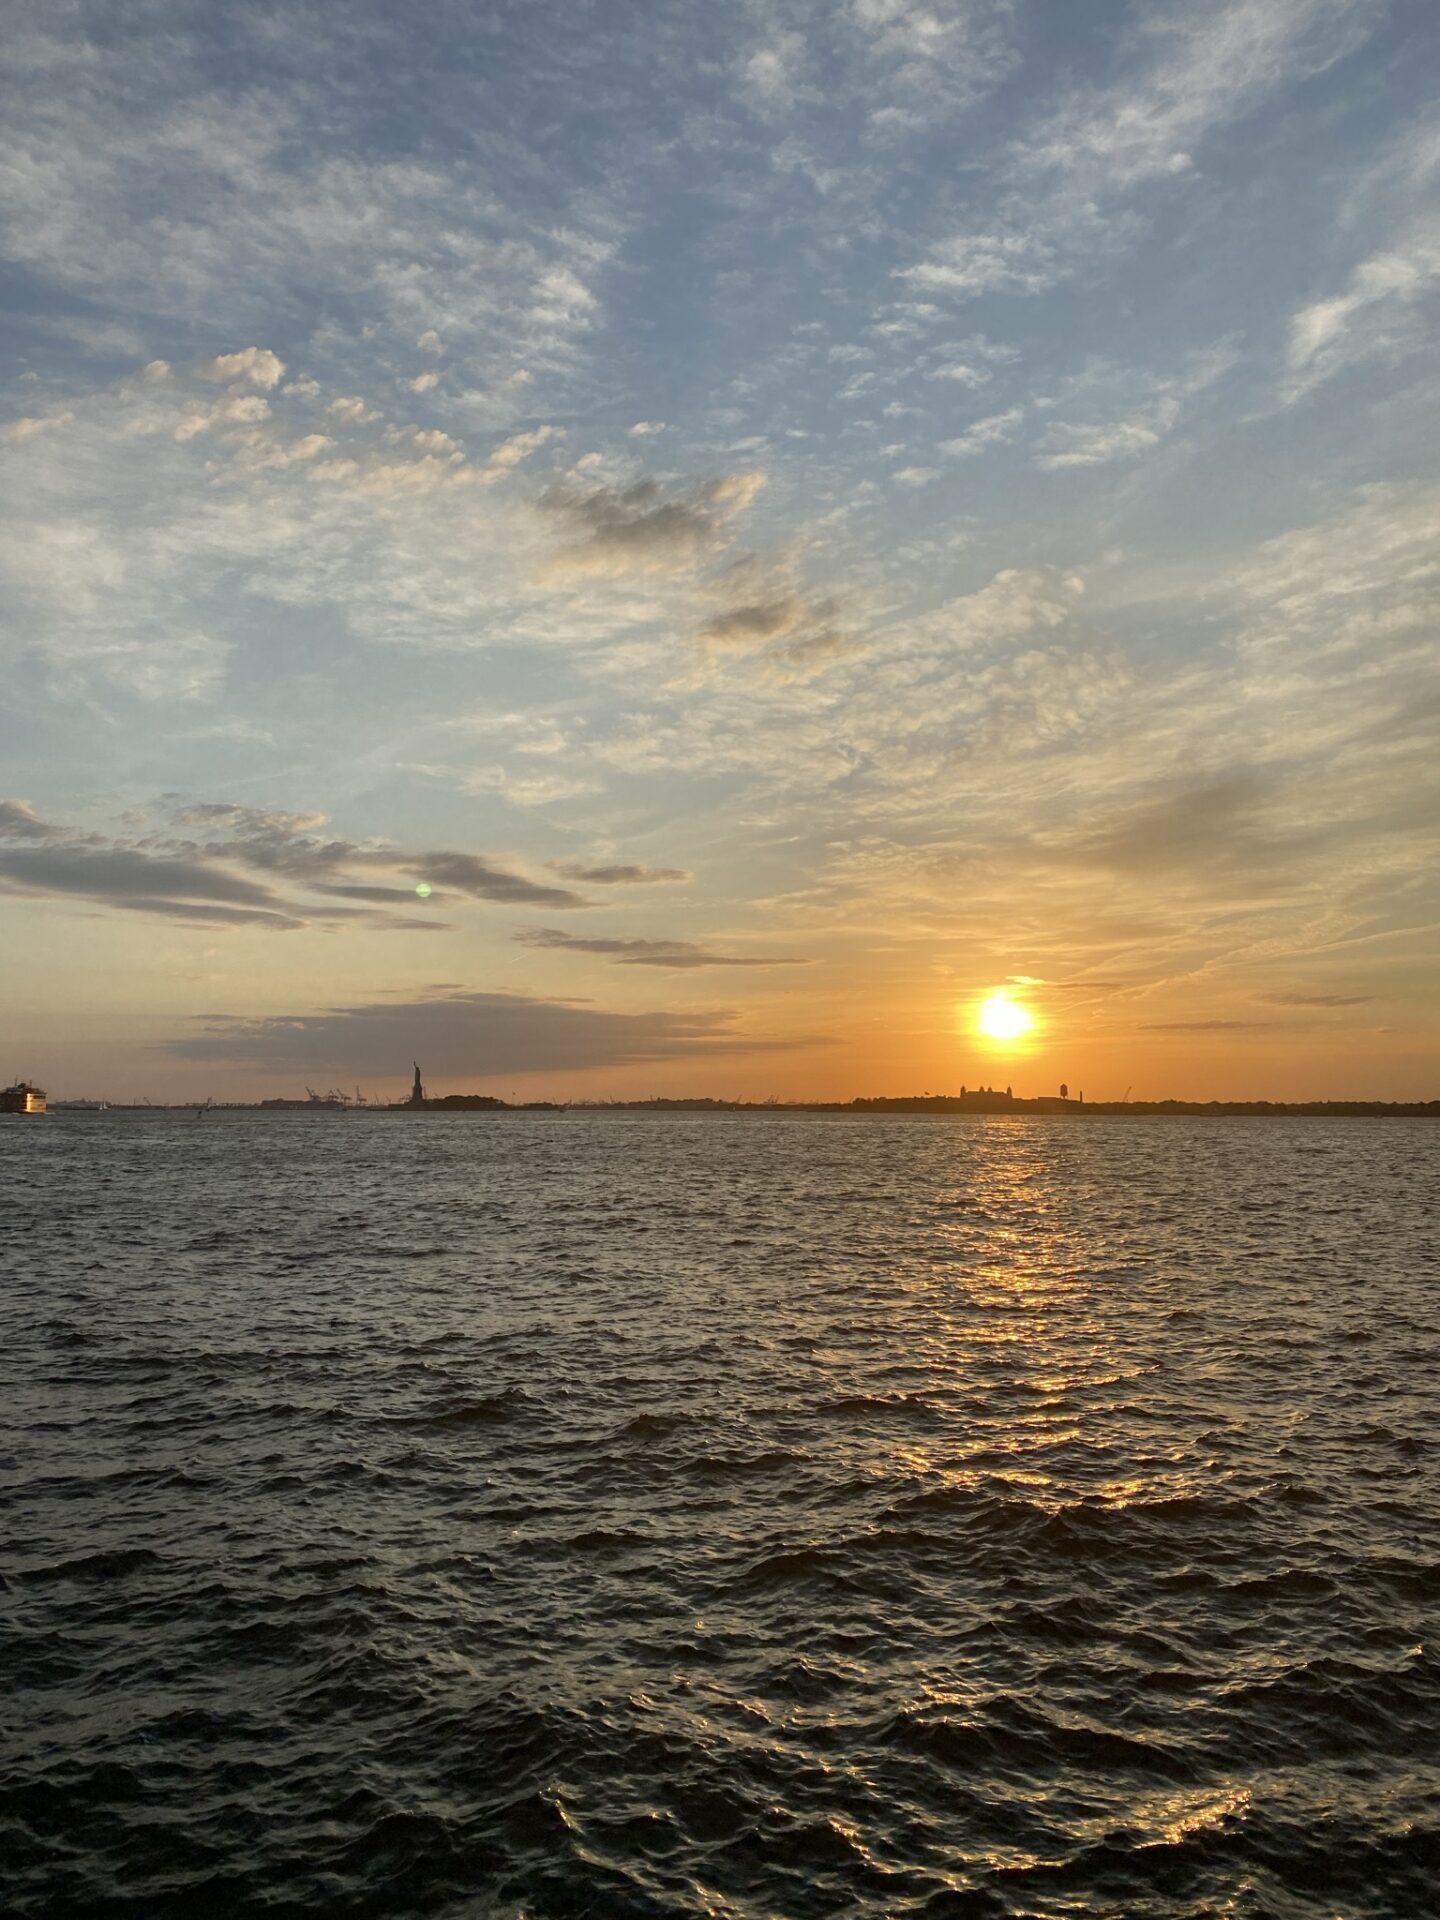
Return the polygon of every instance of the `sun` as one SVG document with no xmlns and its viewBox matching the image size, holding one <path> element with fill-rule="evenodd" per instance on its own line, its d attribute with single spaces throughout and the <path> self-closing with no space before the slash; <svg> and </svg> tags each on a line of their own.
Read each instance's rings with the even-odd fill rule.
<svg viewBox="0 0 1440 1920">
<path fill-rule="evenodd" d="M 989 1039 L 1000 1041 L 1013 1041 L 1021 1038 L 1031 1030 L 1034 1024 L 1033 1016 L 1022 1006 L 1000 990 L 988 996 L 978 1007 L 976 1021 L 979 1032 Z"/>
</svg>

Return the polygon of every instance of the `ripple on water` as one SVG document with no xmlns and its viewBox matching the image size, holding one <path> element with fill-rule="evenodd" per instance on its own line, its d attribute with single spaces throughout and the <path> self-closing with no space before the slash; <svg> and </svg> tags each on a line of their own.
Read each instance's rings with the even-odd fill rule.
<svg viewBox="0 0 1440 1920">
<path fill-rule="evenodd" d="M 1432 1646 L 1440 1566 L 1440 1309 L 1434 1284 L 1435 1138 L 1424 1122 L 719 1119 L 599 1114 L 317 1121 L 216 1115 L 204 1130 L 156 1114 L 13 1128 L 5 1148 L 27 1260 L 0 1296 L 7 1718 L 0 1734 L 0 1836 L 8 1913 L 160 1916 L 239 1913 L 561 1916 L 1133 1916 L 1135 1920 L 1421 1920 L 1440 1881 L 1440 1665 Z"/>
</svg>

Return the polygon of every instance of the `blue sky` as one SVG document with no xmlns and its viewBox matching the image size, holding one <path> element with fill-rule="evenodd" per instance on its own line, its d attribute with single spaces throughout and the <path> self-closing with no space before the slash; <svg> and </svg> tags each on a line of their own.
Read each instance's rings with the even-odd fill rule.
<svg viewBox="0 0 1440 1920">
<path fill-rule="evenodd" d="M 0 881 L 15 1062 L 61 1091 L 239 1092 L 329 1077 L 400 1087 L 423 1033 L 433 1083 L 521 1091 L 861 1092 L 1004 1079 L 1174 1093 L 1435 1093 L 1437 439 L 1438 17 L 1431 6 L 1362 0 L 1221 0 L 1209 5 L 940 4 L 197 6 L 165 5 L 5 7 L 4 323 Z M 965 1010 L 1007 982 L 1038 1016 L 1026 1050 L 980 1051 Z"/>
</svg>

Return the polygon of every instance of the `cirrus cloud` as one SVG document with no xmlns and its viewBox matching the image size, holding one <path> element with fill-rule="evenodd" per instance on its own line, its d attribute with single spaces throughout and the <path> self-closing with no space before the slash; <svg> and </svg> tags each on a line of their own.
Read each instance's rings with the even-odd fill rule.
<svg viewBox="0 0 1440 1920">
<path fill-rule="evenodd" d="M 621 965 L 683 970 L 710 967 L 768 967 L 808 964 L 802 956 L 725 954 L 692 942 L 672 939 L 581 937 L 551 927 L 519 931 L 514 937 L 520 943 L 536 949 L 578 952 L 602 957 Z"/>
</svg>

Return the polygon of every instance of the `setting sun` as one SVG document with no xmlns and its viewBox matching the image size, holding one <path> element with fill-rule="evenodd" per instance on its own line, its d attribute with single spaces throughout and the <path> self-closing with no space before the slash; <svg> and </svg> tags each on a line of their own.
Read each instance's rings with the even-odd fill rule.
<svg viewBox="0 0 1440 1920">
<path fill-rule="evenodd" d="M 996 1040 L 1016 1040 L 1030 1031 L 1034 1024 L 1032 1014 L 1004 993 L 997 991 L 986 998 L 980 1005 L 977 1016 L 978 1031 L 988 1038 Z"/>
</svg>

